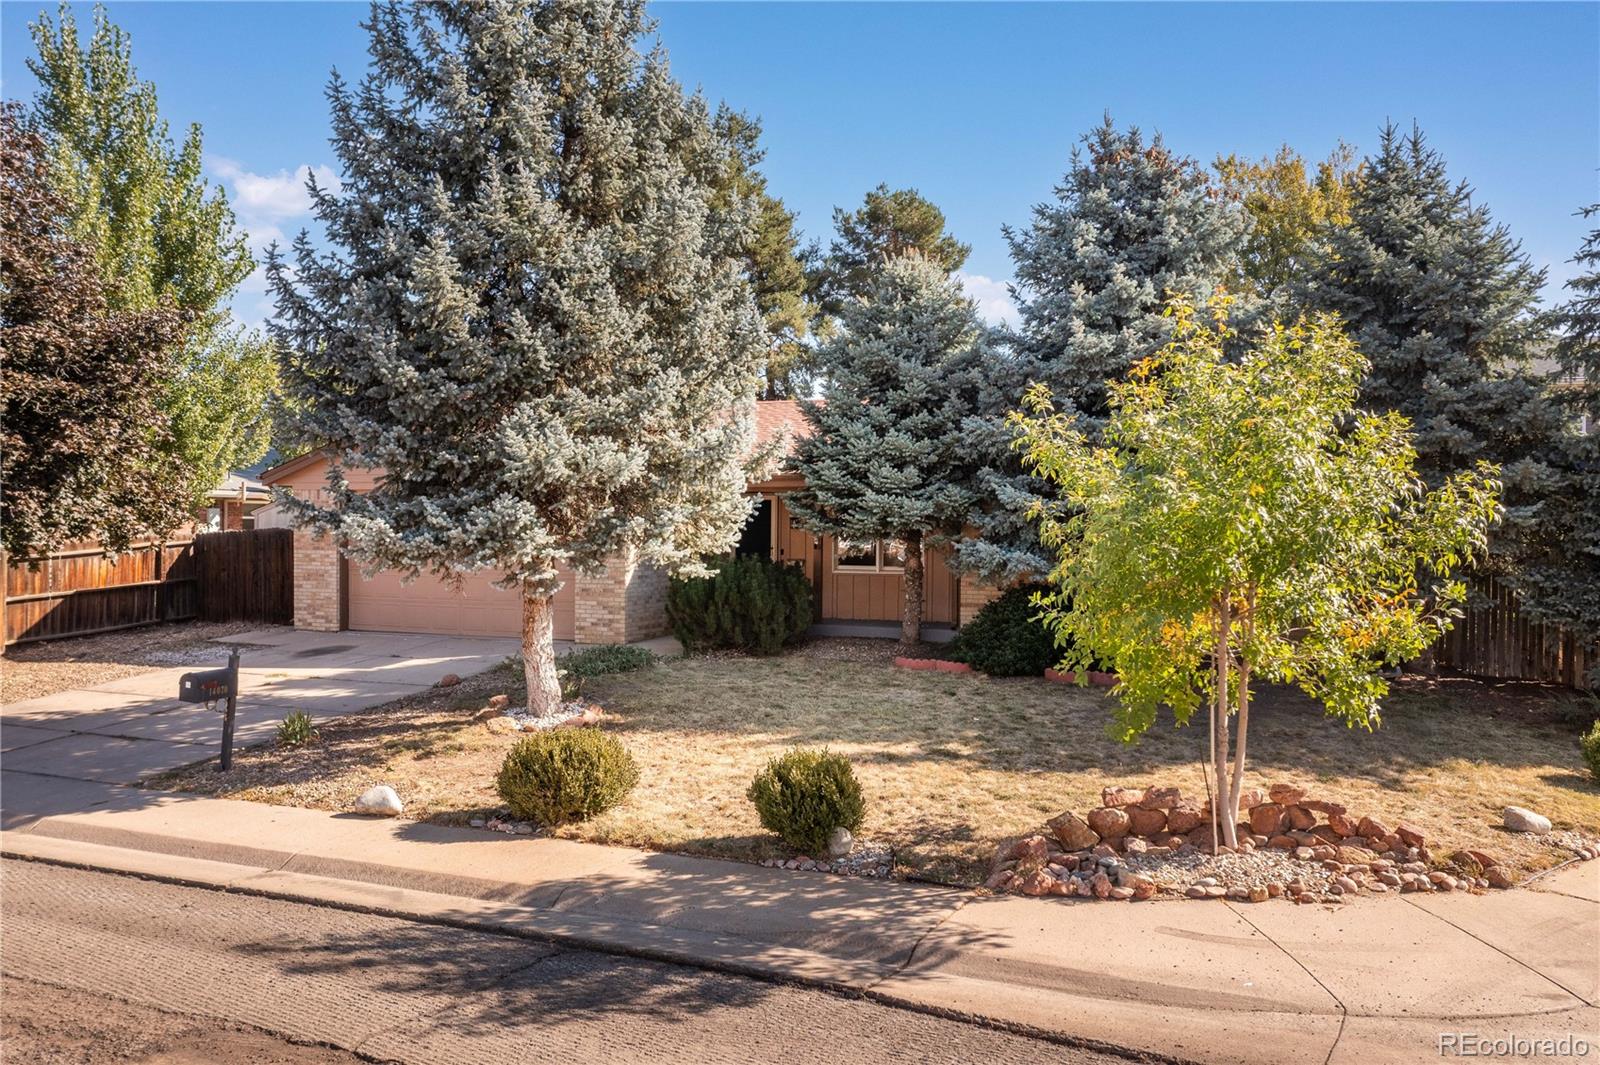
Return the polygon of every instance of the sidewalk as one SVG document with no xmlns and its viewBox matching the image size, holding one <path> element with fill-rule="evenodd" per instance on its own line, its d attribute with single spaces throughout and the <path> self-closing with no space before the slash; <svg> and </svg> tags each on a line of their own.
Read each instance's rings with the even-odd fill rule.
<svg viewBox="0 0 1600 1065">
<path fill-rule="evenodd" d="M 1584 1036 L 1600 1052 L 1600 861 L 1563 868 L 1529 889 L 1479 896 L 1431 895 L 1362 899 L 1339 908 L 1178 900 L 1124 904 L 985 896 L 933 886 L 842 878 L 634 850 L 140 790 L 122 785 L 143 774 L 212 756 L 219 730 L 217 717 L 171 699 L 178 675 L 190 666 L 5 707 L 0 730 L 0 850 L 5 854 L 463 925 L 848 990 L 899 1005 L 996 1022 L 1178 1059 L 1272 1065 L 1422 1061 L 1436 1058 L 1440 1032 L 1467 1032 L 1483 1038 Z M 504 641 L 279 632 L 275 646 L 247 656 L 239 742 L 259 741 L 291 705 L 319 716 L 347 713 L 426 687 L 444 673 L 485 669 L 509 651 Z"/>
</svg>

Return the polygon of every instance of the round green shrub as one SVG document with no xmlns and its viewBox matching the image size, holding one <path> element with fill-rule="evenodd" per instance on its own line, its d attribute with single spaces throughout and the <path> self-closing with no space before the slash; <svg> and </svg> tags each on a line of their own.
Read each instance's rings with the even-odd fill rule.
<svg viewBox="0 0 1600 1065">
<path fill-rule="evenodd" d="M 992 676 L 1038 676 L 1062 658 L 1062 651 L 1056 646 L 1053 633 L 1034 617 L 1040 612 L 1030 601 L 1034 593 L 1048 589 L 1040 584 L 1027 584 L 1010 589 L 984 606 L 958 633 L 947 649 L 948 656 Z"/>
<path fill-rule="evenodd" d="M 635 785 L 639 776 L 636 763 L 618 740 L 596 728 L 583 727 L 542 731 L 520 741 L 507 754 L 496 778 L 497 791 L 516 818 L 550 825 L 589 818 L 620 803 Z"/>
<path fill-rule="evenodd" d="M 1591 729 L 1580 738 L 1580 745 L 1584 759 L 1589 768 L 1591 774 L 1596 781 L 1600 783 L 1600 719 L 1597 719 Z"/>
<path fill-rule="evenodd" d="M 830 834 L 839 826 L 855 833 L 864 818 L 864 799 L 847 757 L 824 750 L 798 748 L 773 759 L 753 779 L 746 796 L 755 805 L 762 825 L 800 852 L 813 855 L 825 853 Z"/>
<path fill-rule="evenodd" d="M 802 566 L 796 563 L 778 563 L 758 556 L 712 561 L 710 576 L 671 580 L 666 607 L 672 630 L 686 651 L 693 653 L 729 647 L 758 655 L 775 655 L 806 632 L 813 618 L 813 587 Z"/>
</svg>

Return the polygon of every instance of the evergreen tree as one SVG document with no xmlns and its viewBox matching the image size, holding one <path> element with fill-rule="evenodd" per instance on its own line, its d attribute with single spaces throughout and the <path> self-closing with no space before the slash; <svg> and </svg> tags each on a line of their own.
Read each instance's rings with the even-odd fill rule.
<svg viewBox="0 0 1600 1065">
<path fill-rule="evenodd" d="M 37 556 L 72 540 L 93 538 L 115 551 L 144 536 L 163 536 L 184 520 L 183 469 L 172 461 L 156 401 L 168 351 L 182 342 L 183 316 L 169 303 L 152 310 L 133 312 L 110 310 L 92 247 L 73 237 L 68 205 L 50 184 L 46 142 L 21 124 L 19 107 L 8 103 L 0 113 L 0 220 L 6 244 L 0 272 L 0 545 L 15 559 Z"/>
<path fill-rule="evenodd" d="M 266 338 L 233 322 L 226 304 L 255 265 L 222 191 L 209 188 L 202 175 L 202 143 L 199 125 L 191 125 L 181 146 L 175 146 L 160 114 L 154 85 L 136 77 L 128 36 L 96 6 L 92 40 L 83 48 L 71 10 L 63 3 L 56 24 L 44 15 L 31 27 L 39 55 L 27 62 L 40 84 L 32 116 L 52 144 L 52 176 L 69 203 L 73 236 L 96 249 L 109 308 L 138 313 L 172 301 L 190 320 L 184 344 L 167 352 L 167 370 L 160 384 L 162 415 L 169 425 L 160 447 L 190 472 L 179 490 L 189 507 L 200 507 L 230 468 L 251 464 L 265 452 L 270 431 L 269 400 L 276 382 L 275 356 Z"/>
<path fill-rule="evenodd" d="M 1537 306 L 1545 272 L 1534 268 L 1504 226 L 1495 223 L 1487 207 L 1474 203 L 1470 186 L 1450 181 L 1444 161 L 1415 127 L 1407 137 L 1391 126 L 1384 130 L 1378 152 L 1367 163 L 1351 204 L 1349 225 L 1335 227 L 1315 254 L 1296 298 L 1309 310 L 1337 312 L 1371 367 L 1359 398 L 1365 409 L 1403 413 L 1414 427 L 1420 474 L 1430 486 L 1484 461 L 1500 466 L 1505 514 L 1491 537 L 1489 568 L 1518 582 L 1523 561 L 1540 553 L 1541 524 L 1564 504 L 1560 464 L 1567 421 L 1531 361 L 1549 345 L 1548 328 Z"/>
<path fill-rule="evenodd" d="M 1028 380 L 1046 385 L 1059 403 L 1077 414 L 1092 435 L 1107 415 L 1108 383 L 1123 379 L 1131 365 L 1159 351 L 1171 338 L 1174 323 L 1165 311 L 1172 296 L 1208 300 L 1237 270 L 1247 222 L 1240 208 L 1219 194 L 1200 165 L 1169 150 L 1158 135 L 1147 142 L 1138 129 L 1118 130 L 1108 118 L 1083 138 L 1052 201 L 1037 205 L 1026 230 L 1005 229 L 1016 268 L 1015 294 L 1020 316 L 1006 405 L 1014 409 Z M 960 544 L 957 564 L 993 580 L 1045 573 L 1051 566 L 1026 516 L 1044 486 L 1025 473 L 1003 445 L 985 475 L 986 501 L 977 519 L 978 538 Z"/>
<path fill-rule="evenodd" d="M 867 193 L 862 206 L 853 212 L 836 207 L 833 217 L 836 234 L 815 283 L 822 296 L 822 306 L 829 314 L 838 315 L 851 300 L 868 296 L 885 261 L 915 252 L 931 260 L 949 273 L 960 269 L 970 253 L 971 247 L 945 232 L 945 215 L 915 189 L 892 189 L 882 184 Z"/>
<path fill-rule="evenodd" d="M 1558 367 L 1552 383 L 1552 399 L 1568 420 L 1554 464 L 1559 486 L 1542 507 L 1538 531 L 1517 573 L 1522 600 L 1532 614 L 1570 628 L 1590 640 L 1600 637 L 1600 229 L 1592 230 L 1573 259 L 1581 271 L 1565 285 L 1572 295 L 1552 316 L 1560 335 L 1554 352 Z M 1582 210 L 1585 218 L 1600 214 L 1600 204 Z"/>
<path fill-rule="evenodd" d="M 772 340 L 763 375 L 765 397 L 772 399 L 800 395 L 807 389 L 812 349 L 805 343 L 819 309 L 808 297 L 810 284 L 793 212 L 768 192 L 767 182 L 759 167 L 766 153 L 759 143 L 761 127 L 757 119 L 724 105 L 717 112 L 714 126 L 729 148 L 727 163 L 713 205 L 724 211 L 743 198 L 754 202 L 756 218 L 744 252 L 746 274 Z"/>
<path fill-rule="evenodd" d="M 738 257 L 753 213 L 743 201 L 713 209 L 728 159 L 703 100 L 684 96 L 659 49 L 640 54 L 635 43 L 652 30 L 639 0 L 580 5 L 557 0 L 518 0 L 501 4 L 374 4 L 369 21 L 371 71 L 355 89 L 335 75 L 328 87 L 335 147 L 345 178 L 338 196 L 310 185 L 315 210 L 333 249 L 320 255 L 302 233 L 290 263 L 274 251 L 268 268 L 278 305 L 288 384 L 308 437 L 328 441 L 333 461 L 329 506 L 297 502 L 298 516 L 367 567 L 445 576 L 492 567 L 523 597 L 523 657 L 531 708 L 547 712 L 560 701 L 551 628 L 559 566 L 593 573 L 618 554 L 693 573 L 704 554 L 727 549 L 748 516 L 741 459 L 751 440 L 756 374 L 767 338 Z M 362 495 L 350 490 L 343 471 L 355 466 L 382 469 L 378 486 Z"/>
<path fill-rule="evenodd" d="M 974 306 L 941 263 L 914 252 L 883 262 L 867 295 L 844 306 L 840 334 L 822 347 L 818 361 L 825 383 L 823 401 L 801 403 L 810 431 L 799 443 L 795 463 L 807 486 L 788 497 L 789 510 L 810 528 L 855 540 L 884 540 L 902 544 L 904 556 L 902 642 L 919 643 L 923 603 L 925 546 L 947 543 L 962 533 L 976 501 L 970 430 L 982 419 L 991 377 L 985 332 Z"/>
</svg>

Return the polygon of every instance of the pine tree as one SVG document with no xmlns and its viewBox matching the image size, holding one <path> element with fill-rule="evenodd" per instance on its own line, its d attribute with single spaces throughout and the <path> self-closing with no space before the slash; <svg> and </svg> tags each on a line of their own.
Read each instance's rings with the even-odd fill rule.
<svg viewBox="0 0 1600 1065">
<path fill-rule="evenodd" d="M 189 507 L 199 507 L 231 468 L 251 464 L 265 452 L 270 432 L 269 400 L 276 383 L 276 358 L 266 337 L 233 322 L 227 303 L 256 266 L 221 189 L 209 188 L 202 175 L 202 131 L 192 124 L 181 146 L 175 146 L 160 115 L 155 86 L 136 77 L 128 36 L 96 6 L 92 39 L 83 48 L 71 10 L 63 3 L 57 24 L 44 15 L 31 27 L 39 55 L 27 61 L 41 86 L 33 106 L 33 118 L 52 144 L 52 177 L 70 204 L 72 235 L 96 249 L 110 308 L 139 313 L 172 301 L 189 319 L 185 344 L 167 352 L 168 366 L 160 387 L 165 452 L 190 472 L 180 491 Z"/>
<path fill-rule="evenodd" d="M 1534 268 L 1504 226 L 1496 224 L 1486 206 L 1474 203 L 1471 186 L 1450 181 L 1445 162 L 1415 127 L 1407 137 L 1391 126 L 1384 130 L 1378 152 L 1368 160 L 1351 204 L 1349 224 L 1334 228 L 1313 258 L 1295 299 L 1307 310 L 1337 312 L 1371 367 L 1359 399 L 1365 409 L 1403 413 L 1414 427 L 1420 474 L 1430 486 L 1485 461 L 1500 466 L 1505 514 L 1493 532 L 1487 568 L 1518 583 L 1523 560 L 1540 553 L 1541 524 L 1563 505 L 1559 464 L 1567 423 L 1543 377 L 1531 369 L 1531 360 L 1549 346 L 1548 328 L 1537 306 L 1545 272 Z"/>
<path fill-rule="evenodd" d="M 183 315 L 170 304 L 142 312 L 111 311 L 92 247 L 72 237 L 69 206 L 50 184 L 47 142 L 21 124 L 19 107 L 8 103 L 0 113 L 0 227 L 6 243 L 0 271 L 0 543 L 15 560 L 43 554 L 70 540 L 94 539 L 115 551 L 144 536 L 164 536 L 184 519 L 183 471 L 164 446 L 166 429 L 156 404 L 168 351 L 182 343 Z"/>
<path fill-rule="evenodd" d="M 1537 530 L 1518 568 L 1517 583 L 1524 604 L 1532 614 L 1574 630 L 1589 641 L 1600 637 L 1600 229 L 1592 230 L 1572 260 L 1581 270 L 1566 286 L 1572 297 L 1552 315 L 1560 336 L 1554 351 L 1557 367 L 1551 392 L 1552 400 L 1569 420 L 1553 465 L 1555 486 L 1544 501 Z M 1585 218 L 1600 214 L 1599 203 L 1583 210 Z"/>
<path fill-rule="evenodd" d="M 761 131 L 759 120 L 724 105 L 717 111 L 714 126 L 729 148 L 728 161 L 713 206 L 726 210 L 745 198 L 755 204 L 756 219 L 744 252 L 746 273 L 772 341 L 763 372 L 765 397 L 772 399 L 801 395 L 808 389 L 812 349 L 806 342 L 819 310 L 809 297 L 810 283 L 796 225 L 796 217 L 781 200 L 770 195 L 766 179 L 759 168 L 766 152 L 759 144 Z"/>
<path fill-rule="evenodd" d="M 1026 230 L 1005 229 L 1015 266 L 1020 323 L 1015 338 L 1014 382 L 1005 389 L 1007 407 L 1015 408 L 1028 381 L 1046 384 L 1061 407 L 1074 411 L 1092 434 L 1107 415 L 1108 383 L 1123 379 L 1131 365 L 1155 353 L 1171 339 L 1173 324 L 1165 309 L 1173 296 L 1207 300 L 1237 271 L 1247 222 L 1239 206 L 1220 195 L 1198 163 L 1170 152 L 1159 135 L 1147 142 L 1138 129 L 1118 130 L 1107 115 L 1104 123 L 1084 136 L 1052 201 L 1037 205 Z M 1025 515 L 1045 486 L 1024 472 L 1004 445 L 984 476 L 987 499 L 976 521 L 979 536 L 960 545 L 956 561 L 963 568 L 1000 581 L 1048 571 L 1050 563 Z"/>
<path fill-rule="evenodd" d="M 523 656 L 531 707 L 544 712 L 559 703 L 550 600 L 560 586 L 559 566 L 593 573 L 619 553 L 689 573 L 733 541 L 748 514 L 741 460 L 751 439 L 754 390 L 767 338 L 742 271 L 749 204 L 712 209 L 728 159 L 703 100 L 684 96 L 659 49 L 640 54 L 635 43 L 652 31 L 639 0 L 583 5 L 554 0 L 521 0 L 504 4 L 375 4 L 368 23 L 372 69 L 355 89 L 335 75 L 328 90 L 343 187 L 337 196 L 311 184 L 315 214 L 325 226 L 332 250 L 320 255 L 302 233 L 290 262 L 274 252 L 268 266 L 290 361 L 285 373 L 306 434 L 331 446 L 330 506 L 297 502 L 298 515 L 367 567 L 445 576 L 491 567 L 523 597 Z M 379 485 L 363 495 L 350 490 L 343 472 L 356 466 L 382 469 Z"/>
<path fill-rule="evenodd" d="M 975 307 L 941 263 L 913 252 L 883 263 L 867 295 L 844 306 L 840 333 L 821 349 L 819 363 L 825 384 L 823 401 L 801 403 L 810 432 L 799 444 L 795 463 L 807 486 L 787 498 L 791 512 L 813 529 L 852 539 L 898 541 L 904 549 L 902 642 L 919 643 L 924 587 L 923 550 L 961 535 L 976 501 L 971 429 L 990 402 L 986 394 L 992 376 L 986 334 Z"/>
<path fill-rule="evenodd" d="M 948 273 L 956 271 L 964 264 L 972 248 L 946 232 L 944 212 L 913 188 L 892 190 L 884 183 L 866 194 L 862 206 L 854 211 L 835 208 L 833 218 L 836 234 L 815 281 L 825 311 L 837 316 L 851 300 L 866 297 L 876 283 L 880 269 L 886 261 L 914 252 L 934 261 Z"/>
</svg>

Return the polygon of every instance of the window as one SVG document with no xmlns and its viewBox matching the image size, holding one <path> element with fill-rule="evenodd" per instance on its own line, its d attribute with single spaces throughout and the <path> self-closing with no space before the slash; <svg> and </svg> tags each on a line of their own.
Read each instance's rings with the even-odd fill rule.
<svg viewBox="0 0 1600 1065">
<path fill-rule="evenodd" d="M 902 572 L 905 560 L 904 545 L 897 541 L 871 540 L 855 540 L 839 537 L 834 540 L 834 570 L 839 571 L 870 572 Z"/>
</svg>

